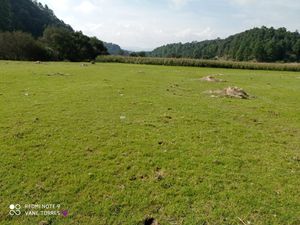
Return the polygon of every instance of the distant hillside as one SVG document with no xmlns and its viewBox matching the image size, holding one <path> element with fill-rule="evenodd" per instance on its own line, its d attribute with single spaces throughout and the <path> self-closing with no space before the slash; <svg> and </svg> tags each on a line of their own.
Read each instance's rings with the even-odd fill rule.
<svg viewBox="0 0 300 225">
<path fill-rule="evenodd" d="M 51 9 L 49 9 L 47 5 L 43 6 L 42 4 L 35 1 L 27 0 L 0 0 L 0 31 L 15 31 L 17 30 L 30 33 L 34 36 L 37 37 L 42 35 L 45 28 L 50 25 L 59 27 L 63 27 L 72 30 L 70 26 L 65 24 L 62 20 L 60 20 L 56 17 Z"/>
<path fill-rule="evenodd" d="M 283 28 L 276 29 L 272 28 L 263 27 L 261 28 L 255 28 L 229 37 L 225 39 L 219 39 L 208 41 L 194 42 L 183 44 L 182 43 L 170 44 L 157 48 L 150 53 L 150 56 L 161 57 L 178 57 L 204 59 L 215 59 L 219 58 L 242 61 L 252 61 L 250 60 L 270 62 L 281 61 L 287 61 L 291 62 L 300 61 L 300 34 L 297 32 L 290 32 Z"/>
<path fill-rule="evenodd" d="M 107 49 L 109 54 L 112 55 L 129 55 L 130 53 L 129 51 L 125 50 L 122 49 L 119 45 L 112 43 L 108 43 L 104 42 L 104 45 Z"/>
</svg>

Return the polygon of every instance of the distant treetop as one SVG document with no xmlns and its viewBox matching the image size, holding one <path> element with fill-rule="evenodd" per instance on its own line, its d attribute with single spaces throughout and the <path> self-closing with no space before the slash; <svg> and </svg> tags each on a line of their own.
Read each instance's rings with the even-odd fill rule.
<svg viewBox="0 0 300 225">
<path fill-rule="evenodd" d="M 170 44 L 157 48 L 150 53 L 151 56 L 160 57 L 188 58 L 207 59 L 225 59 L 240 61 L 249 61 L 272 62 L 280 61 L 293 62 L 300 61 L 300 35 L 298 31 L 294 32 L 289 32 L 284 28 L 274 29 L 273 27 L 269 28 L 264 26 L 260 28 L 255 28 L 229 37 L 225 39 L 217 39 L 209 41 L 193 42 L 184 44 L 178 43 L 174 44 Z"/>
</svg>

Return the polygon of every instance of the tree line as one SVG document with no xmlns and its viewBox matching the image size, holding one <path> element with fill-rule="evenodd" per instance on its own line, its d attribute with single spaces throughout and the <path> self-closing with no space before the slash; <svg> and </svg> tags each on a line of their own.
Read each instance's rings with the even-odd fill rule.
<svg viewBox="0 0 300 225">
<path fill-rule="evenodd" d="M 95 37 L 89 37 L 80 32 L 74 32 L 68 29 L 61 27 L 49 27 L 44 30 L 43 36 L 37 39 L 30 34 L 19 31 L 5 32 L 0 33 L 0 59 L 4 60 L 35 60 L 60 61 L 64 60 L 73 61 L 80 61 L 93 60 L 99 55 L 107 54 L 107 51 L 102 42 Z"/>
<path fill-rule="evenodd" d="M 278 61 L 287 62 L 300 62 L 300 35 L 298 31 L 294 32 L 290 32 L 283 28 L 276 29 L 272 28 L 262 27 L 252 29 L 236 35 L 231 36 L 225 39 L 218 39 L 210 41 L 194 42 L 184 44 L 180 43 L 166 45 L 158 48 L 149 53 L 149 56 L 158 57 L 188 58 L 205 59 L 218 59 L 242 61 L 274 62 Z"/>
</svg>

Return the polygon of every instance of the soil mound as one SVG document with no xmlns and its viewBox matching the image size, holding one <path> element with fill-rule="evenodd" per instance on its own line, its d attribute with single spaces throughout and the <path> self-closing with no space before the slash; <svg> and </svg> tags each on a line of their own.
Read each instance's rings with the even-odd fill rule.
<svg viewBox="0 0 300 225">
<path fill-rule="evenodd" d="M 212 82 L 226 82 L 224 80 L 216 78 L 217 77 L 212 76 L 209 76 L 201 78 L 201 81 Z"/>
<path fill-rule="evenodd" d="M 245 99 L 249 99 L 250 97 L 248 93 L 242 89 L 237 87 L 228 87 L 222 90 L 209 91 L 210 94 L 212 94 L 211 97 L 227 97 L 232 98 Z"/>
<path fill-rule="evenodd" d="M 226 96 L 229 97 L 244 99 L 249 99 L 250 96 L 242 89 L 237 87 L 227 87 L 229 88 L 225 88 L 224 91 Z"/>
</svg>

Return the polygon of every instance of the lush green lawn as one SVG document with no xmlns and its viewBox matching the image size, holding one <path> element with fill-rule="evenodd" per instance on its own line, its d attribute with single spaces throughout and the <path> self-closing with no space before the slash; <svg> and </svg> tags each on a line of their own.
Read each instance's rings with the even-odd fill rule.
<svg viewBox="0 0 300 225">
<path fill-rule="evenodd" d="M 299 225 L 300 217 L 300 73 L 172 67 L 117 64 L 99 64 L 81 67 L 79 63 L 53 63 L 41 64 L 1 61 L 0 69 L 0 224 L 11 225 L 19 224 L 26 225 L 36 224 L 45 220 L 52 224 L 90 224 L 94 225 L 109 224 L 135 225 L 152 216 L 161 224 L 211 224 Z M 24 216 L 8 216 L 8 205 L 13 204 L 61 204 L 61 209 L 69 210 L 69 215 L 65 218 L 61 216 L 44 217 Z M 220 98 L 211 98 L 205 91 L 223 88 L 229 86 L 239 86 L 257 98 L 247 100 Z M 196 79 L 215 73 L 222 73 L 227 83 L 205 83 Z"/>
</svg>

